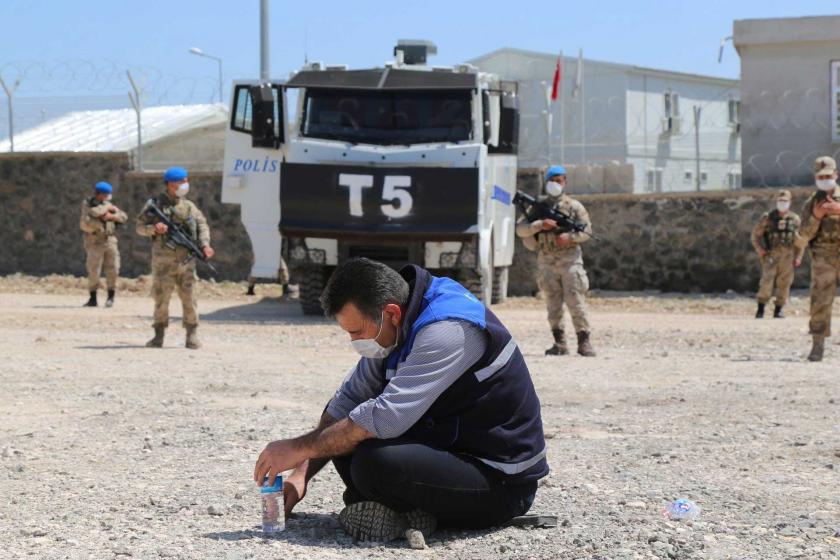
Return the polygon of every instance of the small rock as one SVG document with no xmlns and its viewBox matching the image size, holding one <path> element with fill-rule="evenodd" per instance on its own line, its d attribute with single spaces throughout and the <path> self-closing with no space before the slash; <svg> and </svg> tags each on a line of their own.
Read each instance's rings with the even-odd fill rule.
<svg viewBox="0 0 840 560">
<path fill-rule="evenodd" d="M 820 510 L 812 512 L 808 515 L 809 519 L 824 521 L 833 520 L 836 516 L 832 512 L 825 510 Z"/>
<path fill-rule="evenodd" d="M 409 545 L 411 549 L 419 550 L 426 549 L 427 547 L 424 537 L 421 531 L 414 529 L 409 529 L 405 532 L 405 536 L 407 540 Z"/>
<path fill-rule="evenodd" d="M 216 505 L 210 505 L 207 510 L 208 514 L 211 515 L 216 516 L 220 516 L 224 515 L 224 512 L 222 508 Z"/>
<path fill-rule="evenodd" d="M 626 507 L 633 509 L 646 509 L 646 505 L 645 502 L 641 501 L 631 501 L 626 504 Z"/>
<path fill-rule="evenodd" d="M 586 490 L 593 494 L 595 494 L 599 491 L 597 486 L 593 484 L 589 483 L 585 483 L 583 486 Z"/>
</svg>

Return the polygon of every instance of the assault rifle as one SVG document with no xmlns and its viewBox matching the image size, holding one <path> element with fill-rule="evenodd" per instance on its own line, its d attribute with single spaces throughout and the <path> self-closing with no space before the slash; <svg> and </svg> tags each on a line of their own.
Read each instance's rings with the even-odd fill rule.
<svg viewBox="0 0 840 560">
<path fill-rule="evenodd" d="M 165 245 L 169 248 L 174 250 L 178 246 L 185 247 L 188 251 L 188 255 L 184 262 L 186 263 L 194 258 L 205 264 L 215 275 L 218 271 L 208 261 L 202 250 L 196 244 L 189 233 L 184 230 L 183 226 L 175 223 L 158 207 L 153 199 L 149 199 L 145 206 L 145 213 L 156 218 L 168 228 L 166 235 Z"/>
<path fill-rule="evenodd" d="M 522 211 L 528 221 L 532 221 L 548 219 L 554 220 L 557 224 L 557 226 L 553 233 L 565 233 L 572 232 L 581 233 L 586 235 L 593 239 L 599 240 L 600 239 L 588 231 L 585 223 L 575 219 L 571 216 L 554 208 L 553 204 L 547 201 L 539 201 L 533 197 L 521 191 L 517 191 L 513 199 L 514 204 Z"/>
</svg>

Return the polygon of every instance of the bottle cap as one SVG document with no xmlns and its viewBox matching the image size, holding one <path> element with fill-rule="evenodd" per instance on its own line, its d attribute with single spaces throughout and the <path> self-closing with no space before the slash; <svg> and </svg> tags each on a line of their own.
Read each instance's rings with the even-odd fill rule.
<svg viewBox="0 0 840 560">
<path fill-rule="evenodd" d="M 263 485 L 260 489 L 260 493 L 272 493 L 281 492 L 283 488 L 283 479 L 281 475 L 279 475 L 275 478 L 275 482 L 273 486 L 268 486 L 269 477 L 267 476 L 265 477 Z"/>
</svg>

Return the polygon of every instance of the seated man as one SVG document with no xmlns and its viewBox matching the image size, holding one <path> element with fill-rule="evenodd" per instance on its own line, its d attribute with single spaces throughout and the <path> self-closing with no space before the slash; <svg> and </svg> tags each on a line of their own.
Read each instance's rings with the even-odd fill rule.
<svg viewBox="0 0 840 560">
<path fill-rule="evenodd" d="M 286 514 L 304 497 L 308 481 L 331 459 L 346 486 L 343 509 L 338 519 L 346 531 L 358 540 L 387 541 L 401 536 L 408 527 L 430 534 L 436 526 L 478 528 L 497 526 L 528 511 L 534 499 L 538 479 L 549 473 L 539 403 L 526 364 L 511 335 L 495 315 L 455 281 L 431 276 L 427 270 L 409 264 L 398 273 L 378 262 L 354 258 L 336 269 L 321 297 L 323 311 L 349 333 L 352 345 L 362 357 L 325 409 L 317 429 L 297 438 L 271 442 L 259 456 L 254 472 L 255 481 L 261 483 L 289 469 L 295 469 L 285 481 Z"/>
</svg>

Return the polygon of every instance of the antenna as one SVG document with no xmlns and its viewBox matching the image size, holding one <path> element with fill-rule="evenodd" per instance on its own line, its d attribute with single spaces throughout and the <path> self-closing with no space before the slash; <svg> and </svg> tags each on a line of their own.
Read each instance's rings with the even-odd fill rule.
<svg viewBox="0 0 840 560">
<path fill-rule="evenodd" d="M 305 25 L 304 34 L 304 66 L 308 65 L 308 24 Z"/>
</svg>

